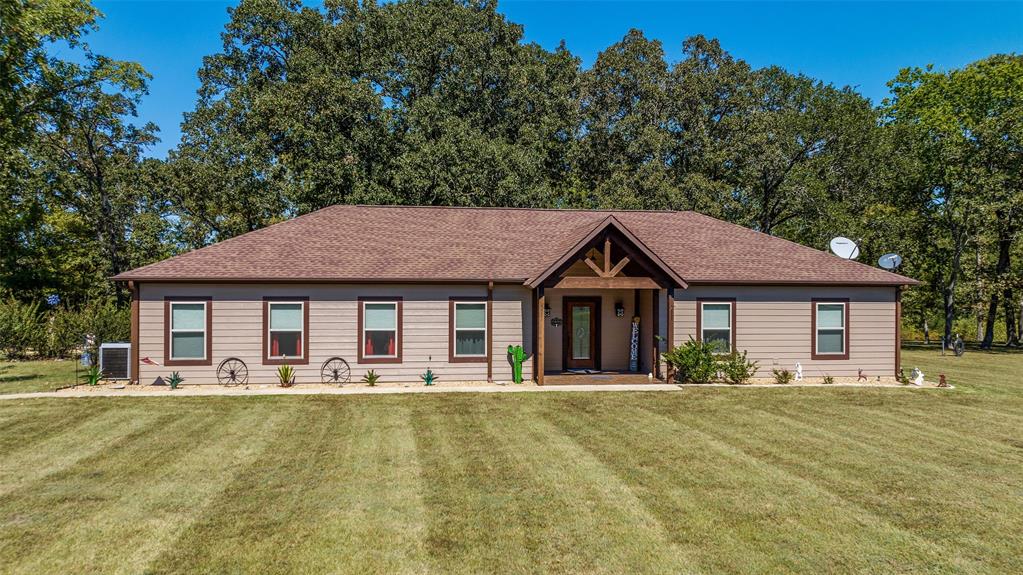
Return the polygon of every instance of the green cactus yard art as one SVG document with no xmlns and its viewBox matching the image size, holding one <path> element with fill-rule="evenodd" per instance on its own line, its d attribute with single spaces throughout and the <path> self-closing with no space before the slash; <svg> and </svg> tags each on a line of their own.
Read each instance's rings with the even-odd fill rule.
<svg viewBox="0 0 1023 575">
<path fill-rule="evenodd" d="M 514 383 L 519 384 L 523 383 L 522 372 L 522 366 L 527 356 L 521 345 L 517 345 L 515 346 L 508 346 L 508 352 L 511 356 L 513 361 L 513 379 Z"/>
</svg>

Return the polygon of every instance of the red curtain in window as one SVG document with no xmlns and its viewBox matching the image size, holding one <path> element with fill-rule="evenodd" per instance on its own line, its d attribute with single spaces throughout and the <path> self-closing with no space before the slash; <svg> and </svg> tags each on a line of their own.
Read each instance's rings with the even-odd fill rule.
<svg viewBox="0 0 1023 575">
<path fill-rule="evenodd" d="M 374 351 L 371 339 L 369 337 L 365 337 L 365 343 L 364 356 L 370 356 L 374 355 Z"/>
</svg>

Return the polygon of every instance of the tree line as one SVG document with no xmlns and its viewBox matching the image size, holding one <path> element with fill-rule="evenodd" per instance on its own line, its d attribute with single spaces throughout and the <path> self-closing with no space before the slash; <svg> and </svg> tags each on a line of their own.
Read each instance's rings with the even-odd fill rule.
<svg viewBox="0 0 1023 575">
<path fill-rule="evenodd" d="M 1023 220 L 1023 56 L 997 54 L 954 71 L 908 66 L 889 82 L 889 96 L 876 105 L 850 87 L 840 87 L 776 66 L 754 68 L 708 37 L 685 39 L 680 58 L 670 62 L 661 43 L 633 29 L 586 66 L 562 44 L 553 51 L 523 40 L 523 28 L 500 15 L 493 0 L 327 1 L 318 9 L 294 0 L 244 0 L 231 11 L 220 52 L 204 57 L 196 106 L 183 119 L 181 140 L 164 159 L 146 158 L 146 150 L 159 140 L 156 125 L 137 122 L 136 110 L 151 77 L 139 64 L 96 55 L 86 41 L 101 16 L 86 0 L 13 0 L 0 7 L 0 187 L 4 196 L 0 216 L 0 289 L 22 302 L 38 302 L 56 294 L 67 307 L 105 299 L 123 305 L 129 296 L 106 278 L 128 269 L 337 203 L 695 210 L 820 249 L 836 234 L 856 238 L 868 264 L 890 250 L 904 255 L 903 273 L 926 282 L 905 295 L 906 333 L 923 338 L 930 330 L 1016 345 L 1023 330 L 1019 230 Z M 56 46 L 70 46 L 79 58 L 61 58 Z"/>
</svg>

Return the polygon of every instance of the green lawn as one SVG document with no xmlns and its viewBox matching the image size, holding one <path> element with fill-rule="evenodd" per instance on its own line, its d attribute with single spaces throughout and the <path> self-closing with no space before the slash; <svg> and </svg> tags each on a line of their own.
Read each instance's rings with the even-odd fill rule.
<svg viewBox="0 0 1023 575">
<path fill-rule="evenodd" d="M 627 572 L 978 573 L 1023 571 L 1023 355 L 969 353 L 963 358 L 941 358 L 931 351 L 906 351 L 905 364 L 948 374 L 956 390 L 698 388 L 676 393 L 567 393 L 217 398 L 83 399 L 0 401 L 0 571 L 7 573 L 220 573 Z"/>
<path fill-rule="evenodd" d="M 74 384 L 75 378 L 76 361 L 72 360 L 48 361 L 0 361 L 0 394 L 48 391 Z"/>
</svg>

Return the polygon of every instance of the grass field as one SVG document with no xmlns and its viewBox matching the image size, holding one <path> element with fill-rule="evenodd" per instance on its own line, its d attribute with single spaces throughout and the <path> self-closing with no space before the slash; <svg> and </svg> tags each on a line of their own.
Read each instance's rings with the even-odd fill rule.
<svg viewBox="0 0 1023 575">
<path fill-rule="evenodd" d="M 905 365 L 948 374 L 956 390 L 790 388 L 786 389 L 701 388 L 675 393 L 563 393 L 316 397 L 0 400 L 0 571 L 8 573 L 220 573 L 627 572 L 978 573 L 1023 571 L 1023 355 L 969 352 L 964 358 L 940 358 L 933 350 L 905 352 Z"/>
<path fill-rule="evenodd" d="M 0 394 L 50 391 L 76 383 L 76 361 L 69 360 L 47 361 L 0 361 Z"/>
</svg>

